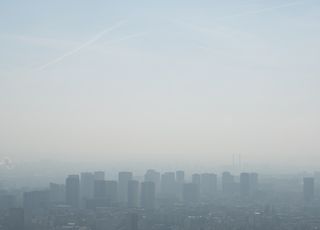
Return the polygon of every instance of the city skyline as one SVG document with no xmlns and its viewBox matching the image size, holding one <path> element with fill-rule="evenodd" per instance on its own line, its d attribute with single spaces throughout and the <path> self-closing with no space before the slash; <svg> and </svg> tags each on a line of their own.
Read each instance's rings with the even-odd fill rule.
<svg viewBox="0 0 320 230">
<path fill-rule="evenodd" d="M 318 218 L 318 210 L 320 198 L 320 175 L 317 171 L 311 176 L 286 175 L 288 176 L 262 175 L 255 172 L 245 172 L 241 171 L 236 174 L 225 171 L 221 175 L 211 171 L 203 172 L 196 171 L 187 176 L 184 170 L 166 171 L 160 172 L 149 168 L 140 179 L 135 173 L 128 171 L 117 171 L 117 178 L 112 178 L 104 171 L 88 171 L 75 174 L 65 175 L 65 181 L 61 183 L 49 180 L 45 187 L 24 186 L 12 188 L 6 183 L 0 191 L 0 229 L 7 230 L 28 230 L 41 229 L 64 230 L 68 229 L 77 230 L 103 230 L 108 229 L 141 230 L 153 228 L 162 229 L 166 226 L 172 228 L 192 230 L 200 230 L 204 226 L 208 229 L 243 229 L 289 229 L 296 228 L 305 230 L 310 229 L 317 229 L 320 225 Z"/>
<path fill-rule="evenodd" d="M 1 0 L 0 5 L 0 230 L 315 230 L 320 229 L 320 100 L 320 0 L 122 0 L 27 0 Z"/>
</svg>

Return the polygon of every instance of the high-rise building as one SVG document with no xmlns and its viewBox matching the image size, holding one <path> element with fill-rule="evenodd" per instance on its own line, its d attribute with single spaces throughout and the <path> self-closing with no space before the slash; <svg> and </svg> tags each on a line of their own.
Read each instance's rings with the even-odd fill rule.
<svg viewBox="0 0 320 230">
<path fill-rule="evenodd" d="M 49 188 L 49 193 L 50 203 L 53 204 L 64 204 L 66 200 L 66 198 L 65 185 L 63 184 L 50 183 Z"/>
<path fill-rule="evenodd" d="M 197 173 L 193 174 L 192 175 L 192 183 L 196 184 L 200 186 L 201 182 L 201 175 Z"/>
<path fill-rule="evenodd" d="M 89 172 L 83 172 L 82 174 L 81 172 L 80 183 L 80 191 L 81 199 L 84 200 L 88 199 L 92 199 L 94 195 L 94 185 L 95 177 L 93 173 Z"/>
<path fill-rule="evenodd" d="M 117 196 L 118 186 L 117 181 L 95 180 L 94 185 L 94 198 L 92 199 L 87 200 L 86 205 L 89 208 L 106 207 L 115 206 L 117 202 Z"/>
<path fill-rule="evenodd" d="M 24 212 L 23 212 L 25 224 L 26 229 L 33 229 L 31 228 L 33 216 L 43 215 L 48 209 L 50 204 L 49 199 L 49 191 L 45 190 L 43 191 L 35 191 L 25 192 L 23 195 L 23 208 Z M 12 215 L 13 219 L 18 218 L 20 219 L 22 214 L 21 214 L 19 210 L 18 209 L 16 210 L 12 210 L 15 212 Z M 15 225 L 14 223 L 11 224 Z"/>
<path fill-rule="evenodd" d="M 314 178 L 312 177 L 305 177 L 303 180 L 303 189 L 304 199 L 306 202 L 310 202 L 314 200 Z"/>
<path fill-rule="evenodd" d="M 178 171 L 176 171 L 176 197 L 178 197 L 181 202 L 183 199 L 183 187 L 185 180 L 185 175 L 184 171 L 180 170 Z"/>
<path fill-rule="evenodd" d="M 131 179 L 132 181 L 133 176 L 132 172 L 119 172 L 118 177 L 118 189 L 119 201 L 123 204 L 127 205 L 128 199 L 127 201 L 128 195 L 128 183 Z"/>
<path fill-rule="evenodd" d="M 250 182 L 250 175 L 251 174 L 247 173 L 244 172 L 240 174 L 240 194 L 243 196 L 249 196 L 251 191 Z"/>
<path fill-rule="evenodd" d="M 314 178 L 315 190 L 315 194 L 319 199 L 320 193 L 320 171 L 315 171 L 314 174 Z"/>
<path fill-rule="evenodd" d="M 229 172 L 223 172 L 222 177 L 222 188 L 223 194 L 228 195 L 229 195 L 235 192 L 235 185 L 234 176 Z"/>
<path fill-rule="evenodd" d="M 40 210 L 44 210 L 48 209 L 49 205 L 49 191 L 45 190 L 41 191 L 37 191 L 25 192 L 23 198 L 23 206 L 24 208 L 27 212 L 32 211 Z"/>
<path fill-rule="evenodd" d="M 105 180 L 105 172 L 103 171 L 98 171 L 94 172 L 94 180 Z"/>
<path fill-rule="evenodd" d="M 94 198 L 99 199 L 105 199 L 107 195 L 107 185 L 105 180 L 95 180 L 94 183 Z"/>
<path fill-rule="evenodd" d="M 72 207 L 74 208 L 78 208 L 79 207 L 80 193 L 80 182 L 79 175 L 69 175 L 66 180 L 66 203 Z"/>
<path fill-rule="evenodd" d="M 155 185 L 156 190 L 156 194 L 158 194 L 160 191 L 160 186 L 161 176 L 160 172 L 158 172 L 152 169 L 150 169 L 145 173 L 144 180 L 144 181 L 149 182 L 153 182 Z"/>
<path fill-rule="evenodd" d="M 185 179 L 185 175 L 184 171 L 180 170 L 178 171 L 176 171 L 176 182 L 180 183 L 184 183 Z"/>
<path fill-rule="evenodd" d="M 314 175 L 315 184 L 320 184 L 320 171 L 316 171 L 315 170 Z"/>
<path fill-rule="evenodd" d="M 213 173 L 204 173 L 202 174 L 201 175 L 201 183 L 200 188 L 201 198 L 205 200 L 206 201 L 212 201 L 217 191 L 217 175 Z"/>
<path fill-rule="evenodd" d="M 154 209 L 155 207 L 155 186 L 153 182 L 142 182 L 141 185 L 141 206 L 146 209 Z"/>
<path fill-rule="evenodd" d="M 250 183 L 251 193 L 253 194 L 257 192 L 258 190 L 259 185 L 258 178 L 258 173 L 252 172 L 254 173 L 250 173 Z"/>
<path fill-rule="evenodd" d="M 188 204 L 195 203 L 199 201 L 199 185 L 194 183 L 185 183 L 183 186 L 183 199 L 184 203 Z"/>
<path fill-rule="evenodd" d="M 107 202 L 111 205 L 115 204 L 118 200 L 118 185 L 117 181 L 111 180 L 107 180 L 106 183 L 106 198 Z"/>
<path fill-rule="evenodd" d="M 128 207 L 138 207 L 139 205 L 139 181 L 135 180 L 130 180 L 128 183 Z"/>
<path fill-rule="evenodd" d="M 161 192 L 164 197 L 172 199 L 171 198 L 176 198 L 176 188 L 175 177 L 175 173 L 173 172 L 166 172 L 161 175 Z"/>
</svg>

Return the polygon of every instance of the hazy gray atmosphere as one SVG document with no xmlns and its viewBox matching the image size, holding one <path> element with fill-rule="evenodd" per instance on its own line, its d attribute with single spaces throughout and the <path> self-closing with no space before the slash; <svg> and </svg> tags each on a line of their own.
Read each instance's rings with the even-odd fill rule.
<svg viewBox="0 0 320 230">
<path fill-rule="evenodd" d="M 17 161 L 48 159 L 60 161 L 96 161 L 117 162 L 126 161 L 171 163 L 176 160 L 181 164 L 199 163 L 232 164 L 232 154 L 241 154 L 244 164 L 290 164 L 316 167 L 315 162 L 320 160 L 318 137 L 320 133 L 319 112 L 320 95 L 319 91 L 320 17 L 320 3 L 314 0 L 294 1 L 140 1 L 136 2 L 98 1 L 1 1 L 0 6 L 1 29 L 0 34 L 0 148 L 1 156 Z"/>
<path fill-rule="evenodd" d="M 27 1 L 1 0 L 0 5 L 0 230 L 315 230 L 320 229 L 320 64 L 320 1 L 314 0 L 141 0 L 127 1 L 105 0 L 31 0 Z"/>
</svg>

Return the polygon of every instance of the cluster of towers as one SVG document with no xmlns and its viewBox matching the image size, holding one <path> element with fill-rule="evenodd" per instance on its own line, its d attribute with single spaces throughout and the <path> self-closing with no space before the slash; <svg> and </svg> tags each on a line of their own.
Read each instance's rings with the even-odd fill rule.
<svg viewBox="0 0 320 230">
<path fill-rule="evenodd" d="M 33 191 L 24 193 L 24 207 L 40 207 L 45 208 L 49 204 L 66 204 L 74 208 L 89 208 L 114 206 L 127 207 L 141 207 L 147 209 L 154 209 L 158 203 L 165 204 L 165 203 L 180 202 L 187 204 L 202 202 L 210 202 L 221 196 L 237 196 L 249 198 L 258 191 L 258 174 L 242 172 L 238 177 L 233 175 L 229 172 L 223 172 L 220 178 L 213 173 L 192 174 L 191 179 L 186 179 L 184 171 L 168 172 L 161 173 L 154 170 L 148 170 L 145 174 L 142 180 L 135 179 L 132 172 L 118 172 L 118 180 L 105 180 L 105 172 L 85 172 L 78 175 L 69 175 L 66 179 L 64 184 L 57 184 L 51 183 L 48 191 Z M 314 177 L 305 177 L 303 180 L 303 193 L 305 202 L 313 202 L 315 197 L 315 182 Z"/>
<path fill-rule="evenodd" d="M 73 208 L 119 207 L 153 209 L 159 205 L 171 204 L 176 202 L 186 204 L 196 204 L 200 202 L 210 203 L 222 196 L 239 196 L 248 198 L 258 190 L 258 173 L 241 173 L 240 176 L 235 176 L 228 172 L 224 172 L 220 178 L 215 173 L 195 173 L 186 179 L 185 171 L 167 172 L 161 173 L 154 170 L 147 170 L 143 178 L 139 180 L 134 177 L 132 172 L 119 172 L 117 180 L 106 180 L 105 173 L 101 171 L 95 172 L 84 172 L 79 175 L 68 175 L 64 184 L 60 184 L 50 183 L 49 190 L 33 191 L 24 193 L 24 207 L 30 210 L 34 208 L 41 208 L 45 209 L 50 205 L 67 205 Z M 312 196 L 312 183 L 307 178 L 305 181 L 305 196 L 308 197 Z"/>
<path fill-rule="evenodd" d="M 148 209 L 154 208 L 155 204 L 155 183 L 147 181 L 140 182 L 133 179 L 133 174 L 130 172 L 119 172 L 118 176 L 118 180 L 105 180 L 104 172 L 97 172 L 93 173 L 89 172 L 85 172 L 80 175 L 70 175 L 66 178 L 65 191 L 66 204 L 70 205 L 71 207 L 78 208 L 82 206 L 88 207 L 109 206 L 122 205 L 132 207 L 142 207 Z"/>
<path fill-rule="evenodd" d="M 184 171 L 169 172 L 161 173 L 154 170 L 148 170 L 145 174 L 142 182 L 133 178 L 132 172 L 118 172 L 118 180 L 106 180 L 104 172 L 85 172 L 78 175 L 70 175 L 66 178 L 65 189 L 65 203 L 75 208 L 82 207 L 113 206 L 140 207 L 147 209 L 153 209 L 156 205 L 156 200 L 163 202 L 173 202 L 177 201 L 187 203 L 195 203 L 200 201 L 207 202 L 213 201 L 216 196 L 218 189 L 218 176 L 213 173 L 192 174 L 191 180 L 186 180 Z M 258 189 L 258 173 L 241 173 L 238 181 L 236 182 L 235 177 L 229 172 L 223 172 L 221 179 L 221 190 L 224 195 L 239 194 L 243 196 L 248 196 Z M 60 191 L 58 185 L 52 184 L 50 190 L 55 191 L 52 197 L 58 198 L 57 191 Z"/>
</svg>

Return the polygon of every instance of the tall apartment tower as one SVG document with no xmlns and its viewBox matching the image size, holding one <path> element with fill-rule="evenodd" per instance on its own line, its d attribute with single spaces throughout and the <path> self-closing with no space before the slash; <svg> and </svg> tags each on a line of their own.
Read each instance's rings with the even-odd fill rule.
<svg viewBox="0 0 320 230">
<path fill-rule="evenodd" d="M 81 200 L 90 199 L 92 199 L 94 195 L 94 183 L 95 177 L 94 179 L 94 174 L 90 172 L 82 172 L 80 176 L 80 194 Z"/>
<path fill-rule="evenodd" d="M 135 180 L 130 180 L 128 183 L 128 207 L 134 208 L 139 207 L 139 181 Z"/>
<path fill-rule="evenodd" d="M 176 197 L 178 197 L 181 202 L 183 199 L 183 186 L 185 182 L 185 172 L 181 170 L 177 170 L 179 171 L 176 171 Z"/>
<path fill-rule="evenodd" d="M 103 171 L 98 171 L 94 172 L 94 180 L 105 180 L 105 172 Z"/>
<path fill-rule="evenodd" d="M 173 172 L 166 172 L 161 175 L 161 192 L 164 197 L 169 198 L 175 198 L 176 196 L 176 188 L 175 173 Z"/>
<path fill-rule="evenodd" d="M 114 205 L 118 200 L 118 185 L 117 181 L 113 180 L 107 180 L 106 183 L 106 199 L 109 204 L 110 205 Z"/>
<path fill-rule="evenodd" d="M 259 173 L 252 172 L 254 173 L 250 173 L 250 187 L 251 191 L 253 194 L 257 192 L 259 187 L 258 174 Z"/>
<path fill-rule="evenodd" d="M 201 175 L 197 173 L 193 174 L 192 175 L 192 183 L 196 184 L 200 186 L 201 182 Z"/>
<path fill-rule="evenodd" d="M 128 183 L 131 179 L 132 181 L 133 176 L 132 172 L 119 172 L 118 177 L 118 189 L 119 201 L 123 204 L 127 205 L 128 199 Z"/>
<path fill-rule="evenodd" d="M 49 207 L 50 201 L 50 197 L 49 190 L 43 190 L 41 191 L 36 191 L 24 192 L 23 197 L 23 206 L 26 212 L 37 210 L 45 210 Z"/>
<path fill-rule="evenodd" d="M 152 169 L 151 169 L 147 170 L 147 171 L 144 176 L 144 181 L 149 182 L 153 182 L 155 185 L 156 190 L 156 194 L 158 194 L 160 191 L 160 186 L 161 176 L 160 172 L 158 172 Z"/>
<path fill-rule="evenodd" d="M 66 199 L 65 198 L 66 194 L 65 189 L 65 185 L 63 184 L 50 183 L 49 188 L 49 193 L 50 203 L 53 204 L 64 204 Z"/>
<path fill-rule="evenodd" d="M 193 204 L 199 201 L 199 188 L 197 184 L 193 183 L 185 183 L 183 186 L 183 202 L 186 204 Z"/>
<path fill-rule="evenodd" d="M 217 191 L 217 175 L 213 173 L 205 173 L 201 174 L 201 183 L 200 188 L 201 198 L 206 201 L 212 201 Z"/>
<path fill-rule="evenodd" d="M 106 199 L 107 193 L 107 188 L 106 181 L 104 180 L 95 180 L 94 183 L 94 198 L 99 199 Z"/>
<path fill-rule="evenodd" d="M 184 171 L 180 170 L 179 170 L 177 171 L 176 172 L 176 182 L 179 183 L 184 183 L 185 179 L 185 175 Z"/>
<path fill-rule="evenodd" d="M 303 180 L 303 193 L 305 202 L 312 202 L 314 199 L 314 188 L 315 190 L 314 183 L 314 178 L 312 177 L 305 177 Z"/>
<path fill-rule="evenodd" d="M 234 193 L 235 191 L 235 185 L 234 176 L 229 172 L 223 172 L 222 177 L 222 188 L 223 194 L 229 195 Z"/>
<path fill-rule="evenodd" d="M 142 182 L 141 185 L 141 205 L 143 208 L 151 210 L 155 208 L 155 184 L 152 182 Z"/>
<path fill-rule="evenodd" d="M 240 192 L 241 196 L 246 197 L 250 195 L 251 190 L 250 183 L 251 185 L 250 180 L 250 175 L 251 174 L 247 173 L 244 172 L 240 174 Z"/>
<path fill-rule="evenodd" d="M 66 179 L 66 183 L 65 187 L 66 193 L 66 203 L 72 207 L 74 208 L 78 208 L 79 207 L 80 193 L 80 182 L 79 175 L 69 175 Z"/>
</svg>

